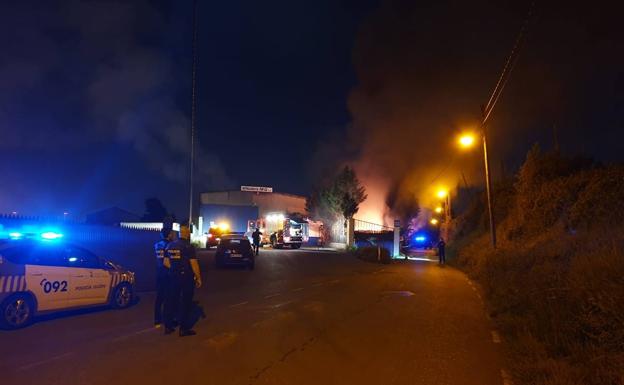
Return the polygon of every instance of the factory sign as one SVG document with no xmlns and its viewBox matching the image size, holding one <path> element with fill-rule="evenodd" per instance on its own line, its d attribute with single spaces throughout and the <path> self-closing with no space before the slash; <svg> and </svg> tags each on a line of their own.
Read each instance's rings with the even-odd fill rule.
<svg viewBox="0 0 624 385">
<path fill-rule="evenodd" d="M 273 192 L 273 188 L 272 187 L 252 186 L 241 186 L 241 191 L 256 192 L 272 193 Z"/>
</svg>

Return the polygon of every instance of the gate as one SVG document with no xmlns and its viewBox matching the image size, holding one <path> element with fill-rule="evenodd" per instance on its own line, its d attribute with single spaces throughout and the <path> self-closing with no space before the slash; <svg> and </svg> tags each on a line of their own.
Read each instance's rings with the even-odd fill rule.
<svg viewBox="0 0 624 385">
<path fill-rule="evenodd" d="M 353 238 L 354 246 L 358 248 L 365 247 L 379 247 L 387 249 L 390 255 L 394 255 L 394 228 L 385 225 L 373 223 L 356 219 L 353 219 L 353 225 L 354 229 Z"/>
</svg>

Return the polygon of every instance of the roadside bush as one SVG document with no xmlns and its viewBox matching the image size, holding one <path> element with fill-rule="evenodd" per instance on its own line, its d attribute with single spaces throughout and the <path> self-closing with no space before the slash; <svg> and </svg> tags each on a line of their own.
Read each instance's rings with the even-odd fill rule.
<svg viewBox="0 0 624 385">
<path fill-rule="evenodd" d="M 624 167 L 612 167 L 597 171 L 587 176 L 587 182 L 585 187 L 579 194 L 576 200 L 570 210 L 570 221 L 572 226 L 585 228 L 596 227 L 612 226 L 620 224 L 624 222 Z"/>
<path fill-rule="evenodd" d="M 459 221 L 465 228 L 452 243 L 454 262 L 482 284 L 488 300 L 489 311 L 506 339 L 512 372 L 518 384 L 554 385 L 589 384 L 624 384 L 624 168 L 620 166 L 597 167 L 593 162 L 578 158 L 565 158 L 557 153 L 542 154 L 535 146 L 529 154 L 506 201 L 511 202 L 498 226 L 498 249 L 490 248 L 487 228 L 474 224 L 482 221 L 483 212 L 469 210 Z M 474 207 L 485 207 L 480 201 Z"/>
<path fill-rule="evenodd" d="M 387 264 L 391 262 L 390 252 L 386 248 L 370 246 L 362 247 L 355 250 L 356 257 L 365 261 L 379 263 Z"/>
</svg>

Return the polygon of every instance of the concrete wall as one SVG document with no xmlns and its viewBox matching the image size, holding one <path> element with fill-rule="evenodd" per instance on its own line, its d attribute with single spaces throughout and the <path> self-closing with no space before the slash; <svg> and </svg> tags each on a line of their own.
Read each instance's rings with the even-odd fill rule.
<svg viewBox="0 0 624 385">
<path fill-rule="evenodd" d="M 260 216 L 264 216 L 269 213 L 273 212 L 290 213 L 294 212 L 298 213 L 305 214 L 305 197 L 295 195 L 280 193 L 261 193 L 238 191 L 227 191 L 223 192 L 211 192 L 201 193 L 200 198 L 201 205 L 253 206 L 258 207 Z"/>
<path fill-rule="evenodd" d="M 259 214 L 258 207 L 250 206 L 233 206 L 213 204 L 203 204 L 200 208 L 200 215 L 203 219 L 203 229 L 201 229 L 201 234 L 208 232 L 210 221 L 218 222 L 225 222 L 229 223 L 231 230 L 235 232 L 245 232 L 247 229 L 247 221 L 257 219 Z"/>
<path fill-rule="evenodd" d="M 224 221 L 230 223 L 232 231 L 246 231 L 247 227 L 247 221 L 265 217 L 270 213 L 298 213 L 305 214 L 305 197 L 281 193 L 260 193 L 241 191 L 223 191 L 219 192 L 209 192 L 201 193 L 200 198 L 200 214 L 203 218 L 203 226 L 202 233 L 207 232 L 210 225 L 210 221 L 219 222 Z"/>
<path fill-rule="evenodd" d="M 254 194 L 253 199 L 254 203 L 259 209 L 259 214 L 263 217 L 272 212 L 287 213 L 297 213 L 304 214 L 306 213 L 305 206 L 305 197 L 302 197 L 293 195 L 274 193 L 268 193 L 266 194 Z"/>
</svg>

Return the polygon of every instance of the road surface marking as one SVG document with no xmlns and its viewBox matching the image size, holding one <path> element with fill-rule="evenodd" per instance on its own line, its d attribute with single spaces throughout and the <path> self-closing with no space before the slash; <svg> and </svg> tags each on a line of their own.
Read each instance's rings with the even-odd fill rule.
<svg viewBox="0 0 624 385">
<path fill-rule="evenodd" d="M 497 344 L 501 343 L 501 338 L 498 332 L 494 330 L 492 331 L 491 332 L 493 342 Z"/>
<path fill-rule="evenodd" d="M 405 290 L 403 291 L 386 291 L 381 294 L 387 295 L 394 295 L 404 297 L 409 297 L 415 295 L 414 293 L 410 291 Z"/>
<path fill-rule="evenodd" d="M 513 383 L 510 375 L 503 369 L 501 369 L 501 376 L 503 381 L 503 385 L 513 385 Z"/>
<path fill-rule="evenodd" d="M 272 306 L 272 308 L 277 308 L 282 307 L 291 303 L 296 302 L 294 301 L 285 301 L 287 302 L 280 303 Z"/>
<path fill-rule="evenodd" d="M 159 330 L 159 329 L 152 327 L 144 329 L 138 331 L 123 335 L 120 336 L 113 339 L 112 338 L 112 342 L 117 342 L 131 337 L 137 335 L 153 331 L 155 331 Z"/>
<path fill-rule="evenodd" d="M 282 294 L 280 293 L 275 293 L 277 294 L 273 294 L 265 296 L 264 299 L 268 299 L 279 296 Z"/>
<path fill-rule="evenodd" d="M 241 306 L 242 306 L 248 303 L 248 301 L 244 301 L 244 302 L 237 303 L 235 304 L 229 305 L 230 308 Z"/>
<path fill-rule="evenodd" d="M 291 290 L 292 292 L 296 292 L 304 290 L 304 287 L 298 287 L 300 288 L 296 288 Z"/>
<path fill-rule="evenodd" d="M 43 360 L 29 364 L 22 366 L 17 369 L 18 371 L 22 371 L 26 370 L 54 361 L 73 355 L 72 351 L 64 354 L 59 355 Z"/>
</svg>

